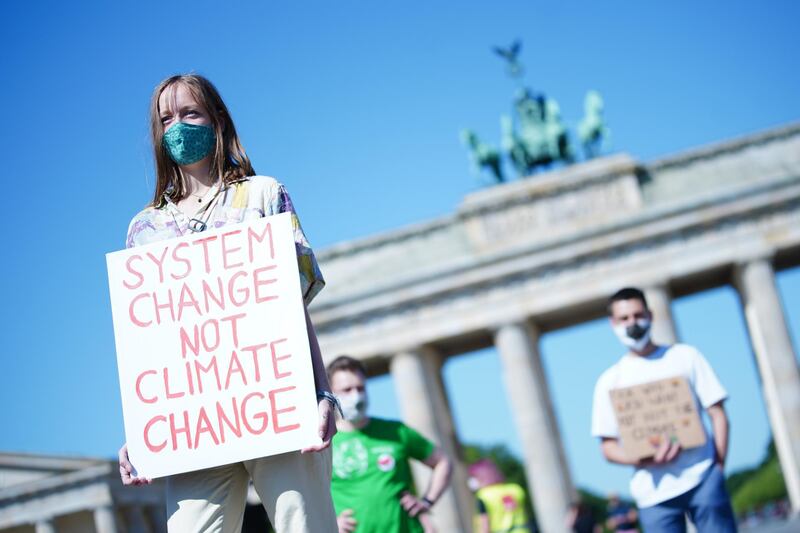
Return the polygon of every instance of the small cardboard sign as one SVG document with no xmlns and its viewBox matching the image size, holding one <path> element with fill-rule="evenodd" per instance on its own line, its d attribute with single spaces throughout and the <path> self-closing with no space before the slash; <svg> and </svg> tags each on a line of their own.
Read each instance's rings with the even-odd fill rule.
<svg viewBox="0 0 800 533">
<path fill-rule="evenodd" d="M 614 389 L 609 392 L 619 429 L 620 440 L 627 455 L 632 458 L 641 459 L 652 457 L 660 445 L 666 440 L 677 438 L 683 448 L 691 448 L 705 445 L 706 435 L 689 385 L 685 377 L 674 377 L 629 387 Z"/>
<path fill-rule="evenodd" d="M 139 476 L 154 478 L 297 450 L 321 442 L 317 434 L 317 402 L 290 214 L 282 214 L 106 254 L 124 420 L 129 456 Z"/>
</svg>

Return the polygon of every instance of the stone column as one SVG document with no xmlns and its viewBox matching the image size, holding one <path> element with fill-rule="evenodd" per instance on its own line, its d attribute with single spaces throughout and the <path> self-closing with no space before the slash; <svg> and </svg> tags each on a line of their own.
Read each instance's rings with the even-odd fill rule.
<svg viewBox="0 0 800 533">
<path fill-rule="evenodd" d="M 41 521 L 36 522 L 35 527 L 35 533 L 57 533 L 52 519 L 39 520 Z"/>
<path fill-rule="evenodd" d="M 167 533 L 167 519 L 166 510 L 164 505 L 159 505 L 157 506 L 149 506 L 144 509 L 145 514 L 148 522 L 151 526 L 153 533 Z"/>
<path fill-rule="evenodd" d="M 653 341 L 657 344 L 673 344 L 678 342 L 678 336 L 671 308 L 671 295 L 669 289 L 666 285 L 653 285 L 645 288 L 644 291 L 649 307 L 653 315 L 652 335 Z"/>
<path fill-rule="evenodd" d="M 795 513 L 800 512 L 800 372 L 787 325 L 772 265 L 768 259 L 759 259 L 737 266 L 734 277 L 742 302 L 752 346 L 761 378 L 763 392 L 777 451 L 792 507 Z"/>
<path fill-rule="evenodd" d="M 141 506 L 135 505 L 128 508 L 126 513 L 125 513 L 127 521 L 127 533 L 151 533 L 151 529 L 147 521 L 144 509 Z"/>
<path fill-rule="evenodd" d="M 453 468 L 450 487 L 441 497 L 432 511 L 432 515 L 440 531 L 471 531 L 472 499 L 466 483 L 467 475 L 463 463 L 460 459 L 460 448 L 441 376 L 442 358 L 434 351 L 428 347 L 396 354 L 389 365 L 394 382 L 404 422 L 437 444 L 452 460 Z M 421 496 L 428 485 L 431 471 L 426 467 L 416 466 L 414 471 L 418 492 Z"/>
<path fill-rule="evenodd" d="M 111 505 L 106 505 L 95 508 L 93 513 L 94 515 L 95 526 L 97 533 L 117 533 L 118 529 L 117 526 L 115 510 Z"/>
<path fill-rule="evenodd" d="M 502 362 L 504 380 L 515 423 L 523 449 L 526 475 L 532 494 L 532 501 L 542 533 L 566 533 L 565 516 L 575 494 L 561 441 L 560 434 L 538 348 L 538 331 L 530 324 L 520 322 L 505 325 L 498 329 L 495 335 L 495 344 Z"/>
</svg>

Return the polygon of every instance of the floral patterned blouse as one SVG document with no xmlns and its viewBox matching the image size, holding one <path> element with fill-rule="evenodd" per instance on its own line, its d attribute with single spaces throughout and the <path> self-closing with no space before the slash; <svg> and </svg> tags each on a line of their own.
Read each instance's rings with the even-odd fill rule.
<svg viewBox="0 0 800 533">
<path fill-rule="evenodd" d="M 291 200 L 284 186 L 272 177 L 254 176 L 221 186 L 218 190 L 207 193 L 212 199 L 191 219 L 166 196 L 161 207 L 148 207 L 137 214 L 130 222 L 126 243 L 128 248 L 185 235 L 208 228 L 215 228 L 281 213 L 288 212 L 292 214 L 292 223 L 303 297 L 307 306 L 324 286 L 325 282 L 313 252 L 303 232 Z"/>
</svg>

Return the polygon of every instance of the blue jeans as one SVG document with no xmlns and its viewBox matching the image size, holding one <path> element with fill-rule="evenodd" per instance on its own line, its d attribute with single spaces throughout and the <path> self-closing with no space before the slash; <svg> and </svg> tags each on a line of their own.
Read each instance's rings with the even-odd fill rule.
<svg viewBox="0 0 800 533">
<path fill-rule="evenodd" d="M 700 484 L 684 494 L 656 505 L 638 510 L 640 521 L 646 533 L 686 533 L 686 513 L 698 529 L 698 533 L 735 533 L 737 529 L 736 521 L 724 483 L 724 478 L 721 467 L 714 465 L 709 470 L 704 479 Z"/>
</svg>

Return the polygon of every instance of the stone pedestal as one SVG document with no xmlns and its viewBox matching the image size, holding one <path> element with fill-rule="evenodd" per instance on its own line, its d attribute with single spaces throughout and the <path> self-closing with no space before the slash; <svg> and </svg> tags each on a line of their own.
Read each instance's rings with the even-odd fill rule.
<svg viewBox="0 0 800 533">
<path fill-rule="evenodd" d="M 496 331 L 495 344 L 502 362 L 504 380 L 515 422 L 524 452 L 525 469 L 539 526 L 543 533 L 566 533 L 565 518 L 569 506 L 575 495 L 561 441 L 560 434 L 538 348 L 538 332 L 529 324 L 520 322 L 506 325 Z"/>
<path fill-rule="evenodd" d="M 393 357 L 390 367 L 399 401 L 404 422 L 408 425 L 436 443 L 452 460 L 453 472 L 450 487 L 441 497 L 431 513 L 440 531 L 471 531 L 472 500 L 466 484 L 467 475 L 463 464 L 460 460 L 460 451 L 452 417 L 441 376 L 441 359 L 437 353 L 427 347 L 411 351 L 405 351 Z M 427 488 L 430 477 L 430 469 L 424 466 L 417 465 L 413 467 L 419 495 Z"/>
<path fill-rule="evenodd" d="M 800 512 L 800 373 L 784 315 L 772 265 L 767 259 L 758 259 L 740 265 L 735 271 L 735 282 L 740 294 L 752 345 L 762 382 L 762 388 L 776 446 L 792 507 L 795 513 Z"/>
</svg>

